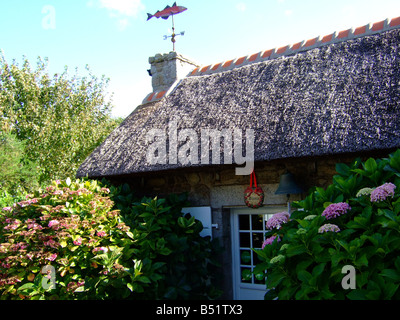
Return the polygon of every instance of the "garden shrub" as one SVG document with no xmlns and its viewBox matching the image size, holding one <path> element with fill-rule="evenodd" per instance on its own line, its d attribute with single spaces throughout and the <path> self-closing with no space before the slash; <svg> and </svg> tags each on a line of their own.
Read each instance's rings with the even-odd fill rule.
<svg viewBox="0 0 400 320">
<path fill-rule="evenodd" d="M 304 200 L 292 203 L 297 210 L 284 220 L 281 213 L 271 223 L 262 249 L 254 249 L 263 262 L 256 267 L 255 274 L 266 270 L 266 284 L 267 288 L 266 299 L 349 299 L 400 299 L 400 149 L 387 158 L 375 160 L 371 158 L 364 162 L 357 158 L 351 165 L 341 164 L 336 165 L 337 174 L 333 177 L 333 183 L 325 189 L 317 187 L 313 188 Z M 352 278 L 349 269 L 354 268 L 356 278 Z M 349 286 L 352 282 L 356 284 L 354 289 Z"/>
<path fill-rule="evenodd" d="M 144 198 L 141 203 L 131 204 L 132 195 L 126 186 L 119 188 L 106 188 L 96 181 L 77 180 L 73 182 L 68 179 L 64 181 L 56 181 L 51 185 L 26 196 L 25 200 L 3 208 L 0 214 L 0 299 L 110 299 L 211 298 L 216 296 L 218 292 L 211 282 L 210 270 L 213 254 L 210 239 L 200 237 L 201 223 L 193 218 L 183 216 L 180 210 L 184 201 L 175 195 L 168 200 Z M 125 216 L 120 213 L 121 208 Z"/>
</svg>

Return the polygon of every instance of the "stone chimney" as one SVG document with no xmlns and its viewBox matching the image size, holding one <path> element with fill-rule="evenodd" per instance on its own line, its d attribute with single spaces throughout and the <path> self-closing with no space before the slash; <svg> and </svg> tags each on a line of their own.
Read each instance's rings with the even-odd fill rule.
<svg viewBox="0 0 400 320">
<path fill-rule="evenodd" d="M 150 72 L 152 77 L 152 82 L 153 92 L 158 92 L 167 91 L 176 81 L 181 79 L 185 77 L 189 72 L 199 66 L 193 62 L 174 52 L 171 52 L 167 54 L 157 54 L 153 57 L 149 57 L 149 62 L 151 66 Z"/>
</svg>

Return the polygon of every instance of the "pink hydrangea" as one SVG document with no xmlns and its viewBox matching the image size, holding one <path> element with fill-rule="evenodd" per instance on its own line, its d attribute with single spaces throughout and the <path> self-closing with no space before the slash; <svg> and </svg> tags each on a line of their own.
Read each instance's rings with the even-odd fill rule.
<svg viewBox="0 0 400 320">
<path fill-rule="evenodd" d="M 340 232 L 340 228 L 337 225 L 333 224 L 325 224 L 318 229 L 318 233 L 331 232 Z"/>
<path fill-rule="evenodd" d="M 338 217 L 346 213 L 351 209 L 350 205 L 344 202 L 339 202 L 341 203 L 335 203 L 331 204 L 323 211 L 322 216 L 329 220 L 330 219 Z"/>
<path fill-rule="evenodd" d="M 378 202 L 386 200 L 389 197 L 393 197 L 394 195 L 394 190 L 396 189 L 396 185 L 395 185 L 392 183 L 386 183 L 378 187 L 372 191 L 370 196 L 371 202 Z"/>
<path fill-rule="evenodd" d="M 97 234 L 97 236 L 101 237 L 105 237 L 106 236 L 106 232 L 104 231 L 98 231 Z"/>
<path fill-rule="evenodd" d="M 110 191 L 109 188 L 101 188 L 101 191 L 107 194 L 111 192 Z"/>
<path fill-rule="evenodd" d="M 77 245 L 78 246 L 82 244 L 82 240 L 80 237 L 78 238 L 77 239 L 73 241 L 74 245 Z"/>
<path fill-rule="evenodd" d="M 16 203 L 21 207 L 23 208 L 24 207 L 30 206 L 32 204 L 36 204 L 38 201 L 38 199 L 36 198 L 32 199 L 31 199 L 24 201 L 23 201 Z"/>
<path fill-rule="evenodd" d="M 290 217 L 288 212 L 282 212 L 274 214 L 270 219 L 267 220 L 266 224 L 266 228 L 269 230 L 275 228 L 279 229 L 283 223 L 285 223 L 289 221 L 289 217 Z"/>
<path fill-rule="evenodd" d="M 280 236 L 274 235 L 270 237 L 265 239 L 265 240 L 262 245 L 262 249 L 264 249 L 265 246 L 268 245 L 272 244 L 273 242 L 276 238 L 277 237 L 278 237 L 277 242 L 280 242 L 281 241 L 279 237 Z"/>
<path fill-rule="evenodd" d="M 51 220 L 48 225 L 48 227 L 51 227 L 59 225 L 61 223 L 57 220 Z"/>
<path fill-rule="evenodd" d="M 55 240 L 51 239 L 47 240 L 49 241 L 45 241 L 42 243 L 46 246 L 49 246 L 53 248 L 57 248 L 59 244 Z"/>
<path fill-rule="evenodd" d="M 109 252 L 107 251 L 109 250 L 105 247 L 97 247 L 93 249 L 92 252 L 94 253 L 99 251 L 103 251 L 105 253 Z"/>
<path fill-rule="evenodd" d="M 46 260 L 53 261 L 57 258 L 57 254 L 55 253 L 46 258 Z"/>
</svg>

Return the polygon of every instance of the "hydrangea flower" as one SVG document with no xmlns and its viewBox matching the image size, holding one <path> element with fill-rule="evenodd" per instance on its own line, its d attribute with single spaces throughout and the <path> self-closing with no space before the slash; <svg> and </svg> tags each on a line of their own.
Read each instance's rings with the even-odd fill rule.
<svg viewBox="0 0 400 320">
<path fill-rule="evenodd" d="M 276 235 L 274 235 L 270 237 L 265 239 L 265 240 L 262 245 L 262 249 L 264 249 L 265 246 L 268 245 L 272 244 L 276 237 L 278 237 L 277 242 L 280 242 L 281 241 L 279 237 Z"/>
<path fill-rule="evenodd" d="M 370 195 L 371 202 L 378 202 L 386 200 L 389 197 L 393 197 L 394 195 L 394 190 L 396 189 L 396 185 L 395 185 L 392 183 L 386 183 L 378 187 L 371 192 L 371 197 Z"/>
<path fill-rule="evenodd" d="M 57 254 L 55 253 L 53 254 L 50 255 L 50 256 L 46 258 L 46 260 L 53 261 L 57 258 Z"/>
<path fill-rule="evenodd" d="M 73 244 L 78 246 L 82 244 L 82 238 L 78 237 L 77 239 L 73 241 Z"/>
<path fill-rule="evenodd" d="M 105 231 L 98 231 L 97 234 L 97 236 L 101 237 L 105 237 L 107 235 Z"/>
<path fill-rule="evenodd" d="M 59 225 L 61 223 L 57 220 L 51 220 L 48 225 L 48 227 L 51 227 Z"/>
<path fill-rule="evenodd" d="M 334 224 L 325 224 L 318 229 L 318 233 L 333 232 L 340 232 L 340 228 L 336 225 Z"/>
<path fill-rule="evenodd" d="M 335 203 L 331 204 L 323 211 L 322 216 L 329 220 L 330 219 L 338 217 L 346 213 L 351 209 L 350 205 L 345 202 L 341 202 L 339 203 Z"/>
<path fill-rule="evenodd" d="M 289 213 L 287 212 L 281 212 L 275 214 L 269 219 L 267 220 L 266 224 L 266 228 L 269 230 L 276 228 L 278 229 L 282 226 L 280 225 L 289 221 Z"/>
<path fill-rule="evenodd" d="M 317 215 L 309 215 L 305 217 L 304 216 L 304 220 L 311 220 L 317 217 Z"/>
<path fill-rule="evenodd" d="M 273 257 L 270 261 L 271 264 L 280 263 L 278 262 L 284 261 L 285 257 L 285 256 L 280 254 L 280 255 Z"/>
<path fill-rule="evenodd" d="M 370 188 L 367 187 L 365 188 L 360 189 L 356 195 L 356 197 L 359 197 L 365 195 L 370 195 L 373 190 L 374 189 Z"/>
<path fill-rule="evenodd" d="M 307 230 L 303 228 L 301 228 L 297 230 L 296 233 L 296 234 L 300 234 L 298 235 L 302 234 L 306 234 L 307 232 Z"/>
</svg>

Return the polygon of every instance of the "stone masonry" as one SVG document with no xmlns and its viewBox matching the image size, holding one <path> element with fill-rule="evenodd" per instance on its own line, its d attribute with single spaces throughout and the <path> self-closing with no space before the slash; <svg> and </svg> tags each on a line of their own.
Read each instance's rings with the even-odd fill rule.
<svg viewBox="0 0 400 320">
<path fill-rule="evenodd" d="M 175 52 L 171 52 L 167 54 L 157 54 L 154 56 L 149 58 L 149 62 L 151 66 L 152 82 L 153 92 L 160 92 L 168 90 L 174 83 L 174 82 L 187 76 L 188 73 L 198 66 L 198 65 Z"/>
</svg>

